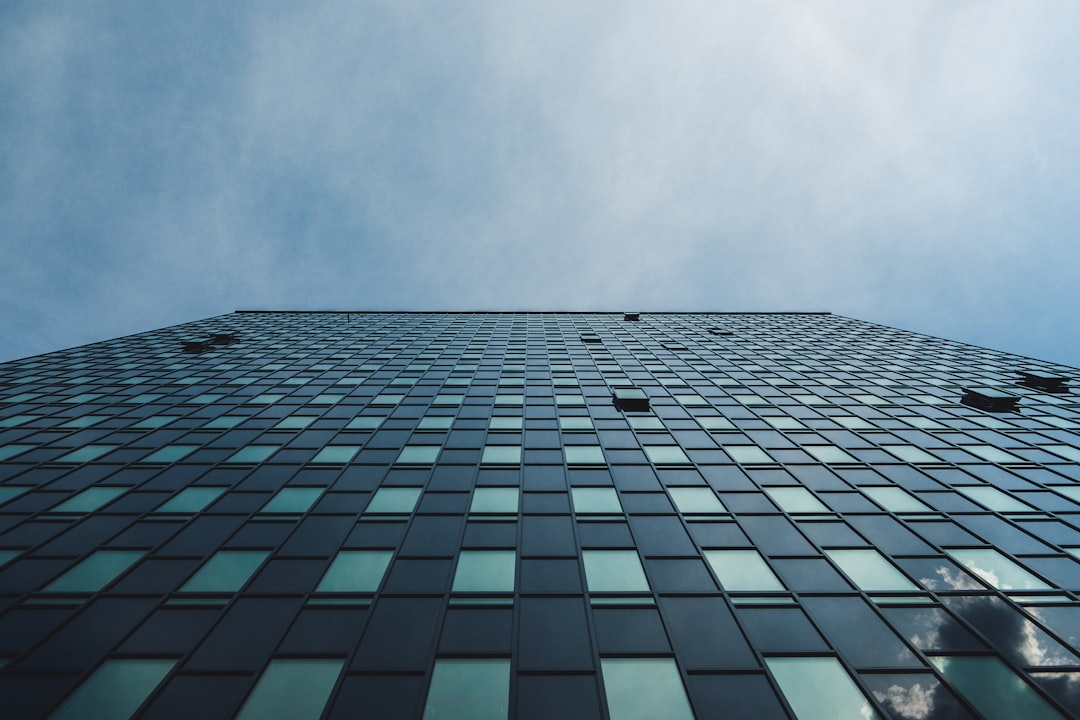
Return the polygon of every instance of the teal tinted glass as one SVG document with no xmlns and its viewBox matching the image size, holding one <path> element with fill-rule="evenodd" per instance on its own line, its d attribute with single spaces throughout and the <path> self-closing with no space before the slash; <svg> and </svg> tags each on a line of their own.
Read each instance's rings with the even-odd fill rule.
<svg viewBox="0 0 1080 720">
<path fill-rule="evenodd" d="M 167 425 L 177 419 L 177 416 L 150 416 L 134 424 L 132 427 L 138 429 L 156 429 Z"/>
<path fill-rule="evenodd" d="M 677 509 L 684 514 L 715 514 L 726 513 L 725 507 L 709 487 L 669 487 L 668 491 Z"/>
<path fill-rule="evenodd" d="M 97 444 L 99 445 L 87 445 L 57 458 L 56 462 L 89 462 L 97 459 L 105 455 L 118 447 L 117 445 Z M 0 450 L 0 459 L 6 459 L 2 450 Z M 24 446 L 7 446 L 8 448 L 13 447 L 26 447 Z"/>
<path fill-rule="evenodd" d="M 976 456 L 989 462 L 999 463 L 1024 462 L 1022 459 L 999 448 L 989 445 L 968 445 L 961 448 Z"/>
<path fill-rule="evenodd" d="M 560 429 L 564 431 L 587 430 L 592 430 L 594 427 L 591 418 L 586 416 L 560 416 L 559 421 Z"/>
<path fill-rule="evenodd" d="M 784 587 L 765 561 L 755 550 L 705 550 L 704 555 L 725 590 L 732 592 L 767 592 L 784 591 Z"/>
<path fill-rule="evenodd" d="M 878 552 L 872 549 L 825 549 L 825 554 L 861 589 L 869 592 L 914 591 L 919 590 L 912 582 L 891 564 Z"/>
<path fill-rule="evenodd" d="M 181 460 L 189 455 L 200 447 L 196 445 L 168 445 L 163 447 L 143 458 L 140 462 L 151 463 L 169 463 Z"/>
<path fill-rule="evenodd" d="M 660 419 L 652 416 L 628 416 L 627 421 L 633 429 L 645 431 L 652 430 L 664 430 L 665 427 Z"/>
<path fill-rule="evenodd" d="M 90 487 L 52 508 L 51 512 L 62 513 L 85 513 L 94 511 L 127 492 L 129 487 L 103 486 L 105 487 Z"/>
<path fill-rule="evenodd" d="M 0 428 L 10 428 L 18 426 L 37 419 L 42 416 L 34 415 L 18 415 L 0 419 Z"/>
<path fill-rule="evenodd" d="M 996 657 L 985 656 L 957 657 L 931 657 L 930 661 L 954 688 L 958 690 L 987 720 L 1061 720 L 1062 715 L 1055 710 L 1025 682 Z"/>
<path fill-rule="evenodd" d="M 490 419 L 489 426 L 489 430 L 505 430 L 509 431 L 520 430 L 523 428 L 523 418 L 519 416 L 495 416 Z"/>
<path fill-rule="evenodd" d="M 516 551 L 476 551 L 464 550 L 460 552 L 452 587 L 453 592 L 483 592 L 508 593 L 514 590 Z"/>
<path fill-rule="evenodd" d="M 35 446 L 27 444 L 9 444 L 11 445 L 0 446 L 0 461 L 6 460 L 33 449 Z"/>
<path fill-rule="evenodd" d="M 2 566 L 19 555 L 20 551 L 16 550 L 12 550 L 0 549 L 0 566 Z"/>
<path fill-rule="evenodd" d="M 324 393 L 316 396 L 309 400 L 309 404 L 326 405 L 335 404 L 341 401 L 346 396 L 339 394 L 334 394 Z"/>
<path fill-rule="evenodd" d="M 381 487 L 376 491 L 364 512 L 369 513 L 384 513 L 407 514 L 413 511 L 422 492 L 422 488 L 416 487 Z"/>
<path fill-rule="evenodd" d="M 261 550 L 223 550 L 216 553 L 180 588 L 180 592 L 219 593 L 230 593 L 239 591 L 268 556 L 270 552 Z"/>
<path fill-rule="evenodd" d="M 66 429 L 75 428 L 85 428 L 96 424 L 108 418 L 108 416 L 96 415 L 81 416 L 83 417 L 74 418 L 63 424 L 59 427 Z"/>
<path fill-rule="evenodd" d="M 992 510 L 1000 512 L 1027 511 L 1031 512 L 1032 508 L 1006 493 L 994 487 L 988 486 L 956 486 L 955 489 L 970 499 Z"/>
<path fill-rule="evenodd" d="M 244 421 L 248 417 L 244 416 L 237 416 L 225 415 L 212 419 L 204 426 L 209 429 L 230 429 Z"/>
<path fill-rule="evenodd" d="M 227 462 L 244 463 L 256 463 L 264 461 L 279 449 L 280 445 L 250 445 L 240 449 L 226 460 Z"/>
<path fill-rule="evenodd" d="M 724 445 L 723 450 L 733 458 L 736 462 L 749 464 L 760 463 L 771 463 L 775 461 L 759 447 L 752 445 Z"/>
<path fill-rule="evenodd" d="M 818 461 L 824 463 L 855 463 L 859 461 L 845 451 L 838 447 L 830 445 L 807 445 L 802 448 Z"/>
<path fill-rule="evenodd" d="M 1006 590 L 1045 590 L 1053 588 L 1024 568 L 994 549 L 987 548 L 977 549 L 946 549 L 945 552 L 978 577 L 997 589 Z"/>
<path fill-rule="evenodd" d="M 98 550 L 70 569 L 43 589 L 44 592 L 94 593 L 101 590 L 142 558 L 145 552 L 140 550 Z"/>
<path fill-rule="evenodd" d="M 402 448 L 399 454 L 396 462 L 402 464 L 418 464 L 429 465 L 435 462 L 441 449 L 440 445 L 407 445 Z"/>
<path fill-rule="evenodd" d="M 564 447 L 564 451 L 567 464 L 604 464 L 605 460 L 601 447 L 597 445 L 570 445 Z"/>
<path fill-rule="evenodd" d="M 382 423 L 385 418 L 382 416 L 361 416 L 352 419 L 346 426 L 346 429 L 355 430 L 373 430 L 378 428 Z"/>
<path fill-rule="evenodd" d="M 0 485 L 0 504 L 7 502 L 32 489 L 33 488 L 30 486 Z"/>
<path fill-rule="evenodd" d="M 435 665 L 423 715 L 424 720 L 506 720 L 508 716 L 510 676 L 510 661 L 499 659 L 479 659 L 473 660 L 437 659 Z"/>
<path fill-rule="evenodd" d="M 612 720 L 694 720 L 694 716 L 675 661 L 668 658 L 602 658 L 601 665 L 604 690 Z"/>
<path fill-rule="evenodd" d="M 302 513 L 307 512 L 323 493 L 325 488 L 319 487 L 287 487 L 282 489 L 267 502 L 259 512 L 266 513 Z"/>
<path fill-rule="evenodd" d="M 912 445 L 882 445 L 881 447 L 898 458 L 905 462 L 916 463 L 936 463 L 941 461 L 938 458 L 919 448 Z"/>
<path fill-rule="evenodd" d="M 344 464 L 350 462 L 360 450 L 362 446 L 352 445 L 328 445 L 321 449 L 312 460 L 312 462 L 319 463 L 325 463 Z"/>
<path fill-rule="evenodd" d="M 481 461 L 482 464 L 519 464 L 521 460 L 521 445 L 486 445 L 483 450 Z"/>
<path fill-rule="evenodd" d="M 824 505 L 807 489 L 799 486 L 786 486 L 784 487 L 768 487 L 762 488 L 783 511 L 791 513 L 829 513 L 829 509 Z"/>
<path fill-rule="evenodd" d="M 732 430 L 736 428 L 733 423 L 724 417 L 716 416 L 702 416 L 695 419 L 706 429 L 712 431 Z"/>
<path fill-rule="evenodd" d="M 324 575 L 316 589 L 319 592 L 344 592 L 373 593 L 377 591 L 393 555 L 393 551 L 343 550 L 338 553 Z"/>
<path fill-rule="evenodd" d="M 644 445 L 643 448 L 648 459 L 653 463 L 658 465 L 669 464 L 689 464 L 690 460 L 686 455 L 682 448 L 676 445 Z"/>
<path fill-rule="evenodd" d="M 874 486 L 861 488 L 862 492 L 888 511 L 893 512 L 932 512 L 931 508 L 901 488 L 892 486 Z"/>
<path fill-rule="evenodd" d="M 630 550 L 584 550 L 582 555 L 589 592 L 649 592 L 650 588 L 637 552 Z"/>
<path fill-rule="evenodd" d="M 837 720 L 841 718 L 864 720 L 875 720 L 879 717 L 868 700 L 839 662 L 833 657 L 766 657 L 766 664 L 796 716 L 797 720 Z"/>
<path fill-rule="evenodd" d="M 240 720 L 317 720 L 322 716 L 325 706 L 341 672 L 344 663 L 340 660 L 278 659 L 270 662 L 236 717 Z"/>
<path fill-rule="evenodd" d="M 615 489 L 607 487 L 575 487 L 571 489 L 575 513 L 581 514 L 622 514 L 623 510 Z"/>
<path fill-rule="evenodd" d="M 443 430 L 448 429 L 452 426 L 454 418 L 451 416 L 428 416 L 421 419 L 416 428 L 422 430 Z"/>
<path fill-rule="evenodd" d="M 298 430 L 307 428 L 310 425 L 317 419 L 316 416 L 309 416 L 296 415 L 283 418 L 275 425 L 275 429 L 294 429 Z"/>
<path fill-rule="evenodd" d="M 163 659 L 114 659 L 106 661 L 50 716 L 50 720 L 126 720 L 132 716 L 175 665 L 175 660 Z"/>
<path fill-rule="evenodd" d="M 195 486 L 186 488 L 160 506 L 155 512 L 162 513 L 193 513 L 200 512 L 221 495 L 227 489 L 223 487 L 205 486 Z"/>
<path fill-rule="evenodd" d="M 514 487 L 482 487 L 475 490 L 472 499 L 470 509 L 470 513 L 495 513 L 508 514 L 517 512 L 519 500 L 519 490 Z"/>
</svg>

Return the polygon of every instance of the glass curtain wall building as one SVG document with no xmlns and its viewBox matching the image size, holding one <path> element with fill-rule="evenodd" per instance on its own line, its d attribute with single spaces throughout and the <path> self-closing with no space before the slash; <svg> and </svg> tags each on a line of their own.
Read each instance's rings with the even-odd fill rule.
<svg viewBox="0 0 1080 720">
<path fill-rule="evenodd" d="M 0 698 L 7 718 L 322 718 L 845 719 L 1063 718 L 1080 715 L 1080 419 L 1069 368 L 828 314 L 241 312 L 0 365 Z"/>
</svg>

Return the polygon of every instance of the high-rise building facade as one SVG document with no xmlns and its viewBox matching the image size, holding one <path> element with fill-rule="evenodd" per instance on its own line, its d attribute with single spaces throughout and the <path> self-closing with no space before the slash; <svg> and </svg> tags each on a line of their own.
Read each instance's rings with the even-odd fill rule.
<svg viewBox="0 0 1080 720">
<path fill-rule="evenodd" d="M 498 718 L 840 720 L 855 718 L 1036 720 L 1080 716 L 1080 408 L 1067 383 L 1077 370 L 827 314 L 241 312 L 0 365 L 0 715 L 6 718 L 489 719 Z"/>
</svg>

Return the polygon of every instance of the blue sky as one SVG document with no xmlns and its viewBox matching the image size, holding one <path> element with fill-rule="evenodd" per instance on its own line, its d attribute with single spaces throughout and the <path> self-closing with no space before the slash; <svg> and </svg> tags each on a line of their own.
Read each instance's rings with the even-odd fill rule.
<svg viewBox="0 0 1080 720">
<path fill-rule="evenodd" d="M 5 2 L 0 17 L 0 361 L 245 308 L 284 309 L 536 309 L 823 310 L 1080 366 L 1080 336 L 1074 329 L 1080 222 L 1080 5 L 1056 1 L 856 3 L 820 0 L 737 2 L 411 2 L 118 3 Z"/>
</svg>

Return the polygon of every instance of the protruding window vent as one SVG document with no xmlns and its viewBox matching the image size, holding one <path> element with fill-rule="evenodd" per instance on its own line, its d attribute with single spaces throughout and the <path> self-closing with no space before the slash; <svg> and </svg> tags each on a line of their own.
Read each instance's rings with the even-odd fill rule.
<svg viewBox="0 0 1080 720">
<path fill-rule="evenodd" d="M 960 403 L 990 412 L 1012 412 L 1018 409 L 1020 397 L 991 387 L 973 387 L 971 388 L 964 388 Z"/>
<path fill-rule="evenodd" d="M 636 312 L 624 312 L 624 321 L 640 321 L 640 313 Z"/>
<path fill-rule="evenodd" d="M 619 387 L 613 389 L 613 403 L 615 407 L 625 412 L 642 412 L 650 410 L 650 403 L 648 395 L 642 390 L 636 387 Z"/>
<path fill-rule="evenodd" d="M 719 327 L 712 327 L 708 329 L 709 333 L 713 335 L 724 336 L 729 336 L 733 335 L 732 331 Z"/>
<path fill-rule="evenodd" d="M 1062 376 L 1040 371 L 1027 371 L 1021 370 L 1019 373 L 1021 377 L 1018 383 L 1019 385 L 1043 391 L 1049 393 L 1070 393 L 1069 378 Z"/>
<path fill-rule="evenodd" d="M 601 338 L 597 335 L 593 333 L 582 333 L 580 336 L 581 341 L 585 343 L 595 344 L 601 342 Z"/>
<path fill-rule="evenodd" d="M 184 353 L 195 354 L 199 354 L 207 352 L 213 349 L 212 344 L 208 341 L 182 341 L 182 348 Z"/>
</svg>

